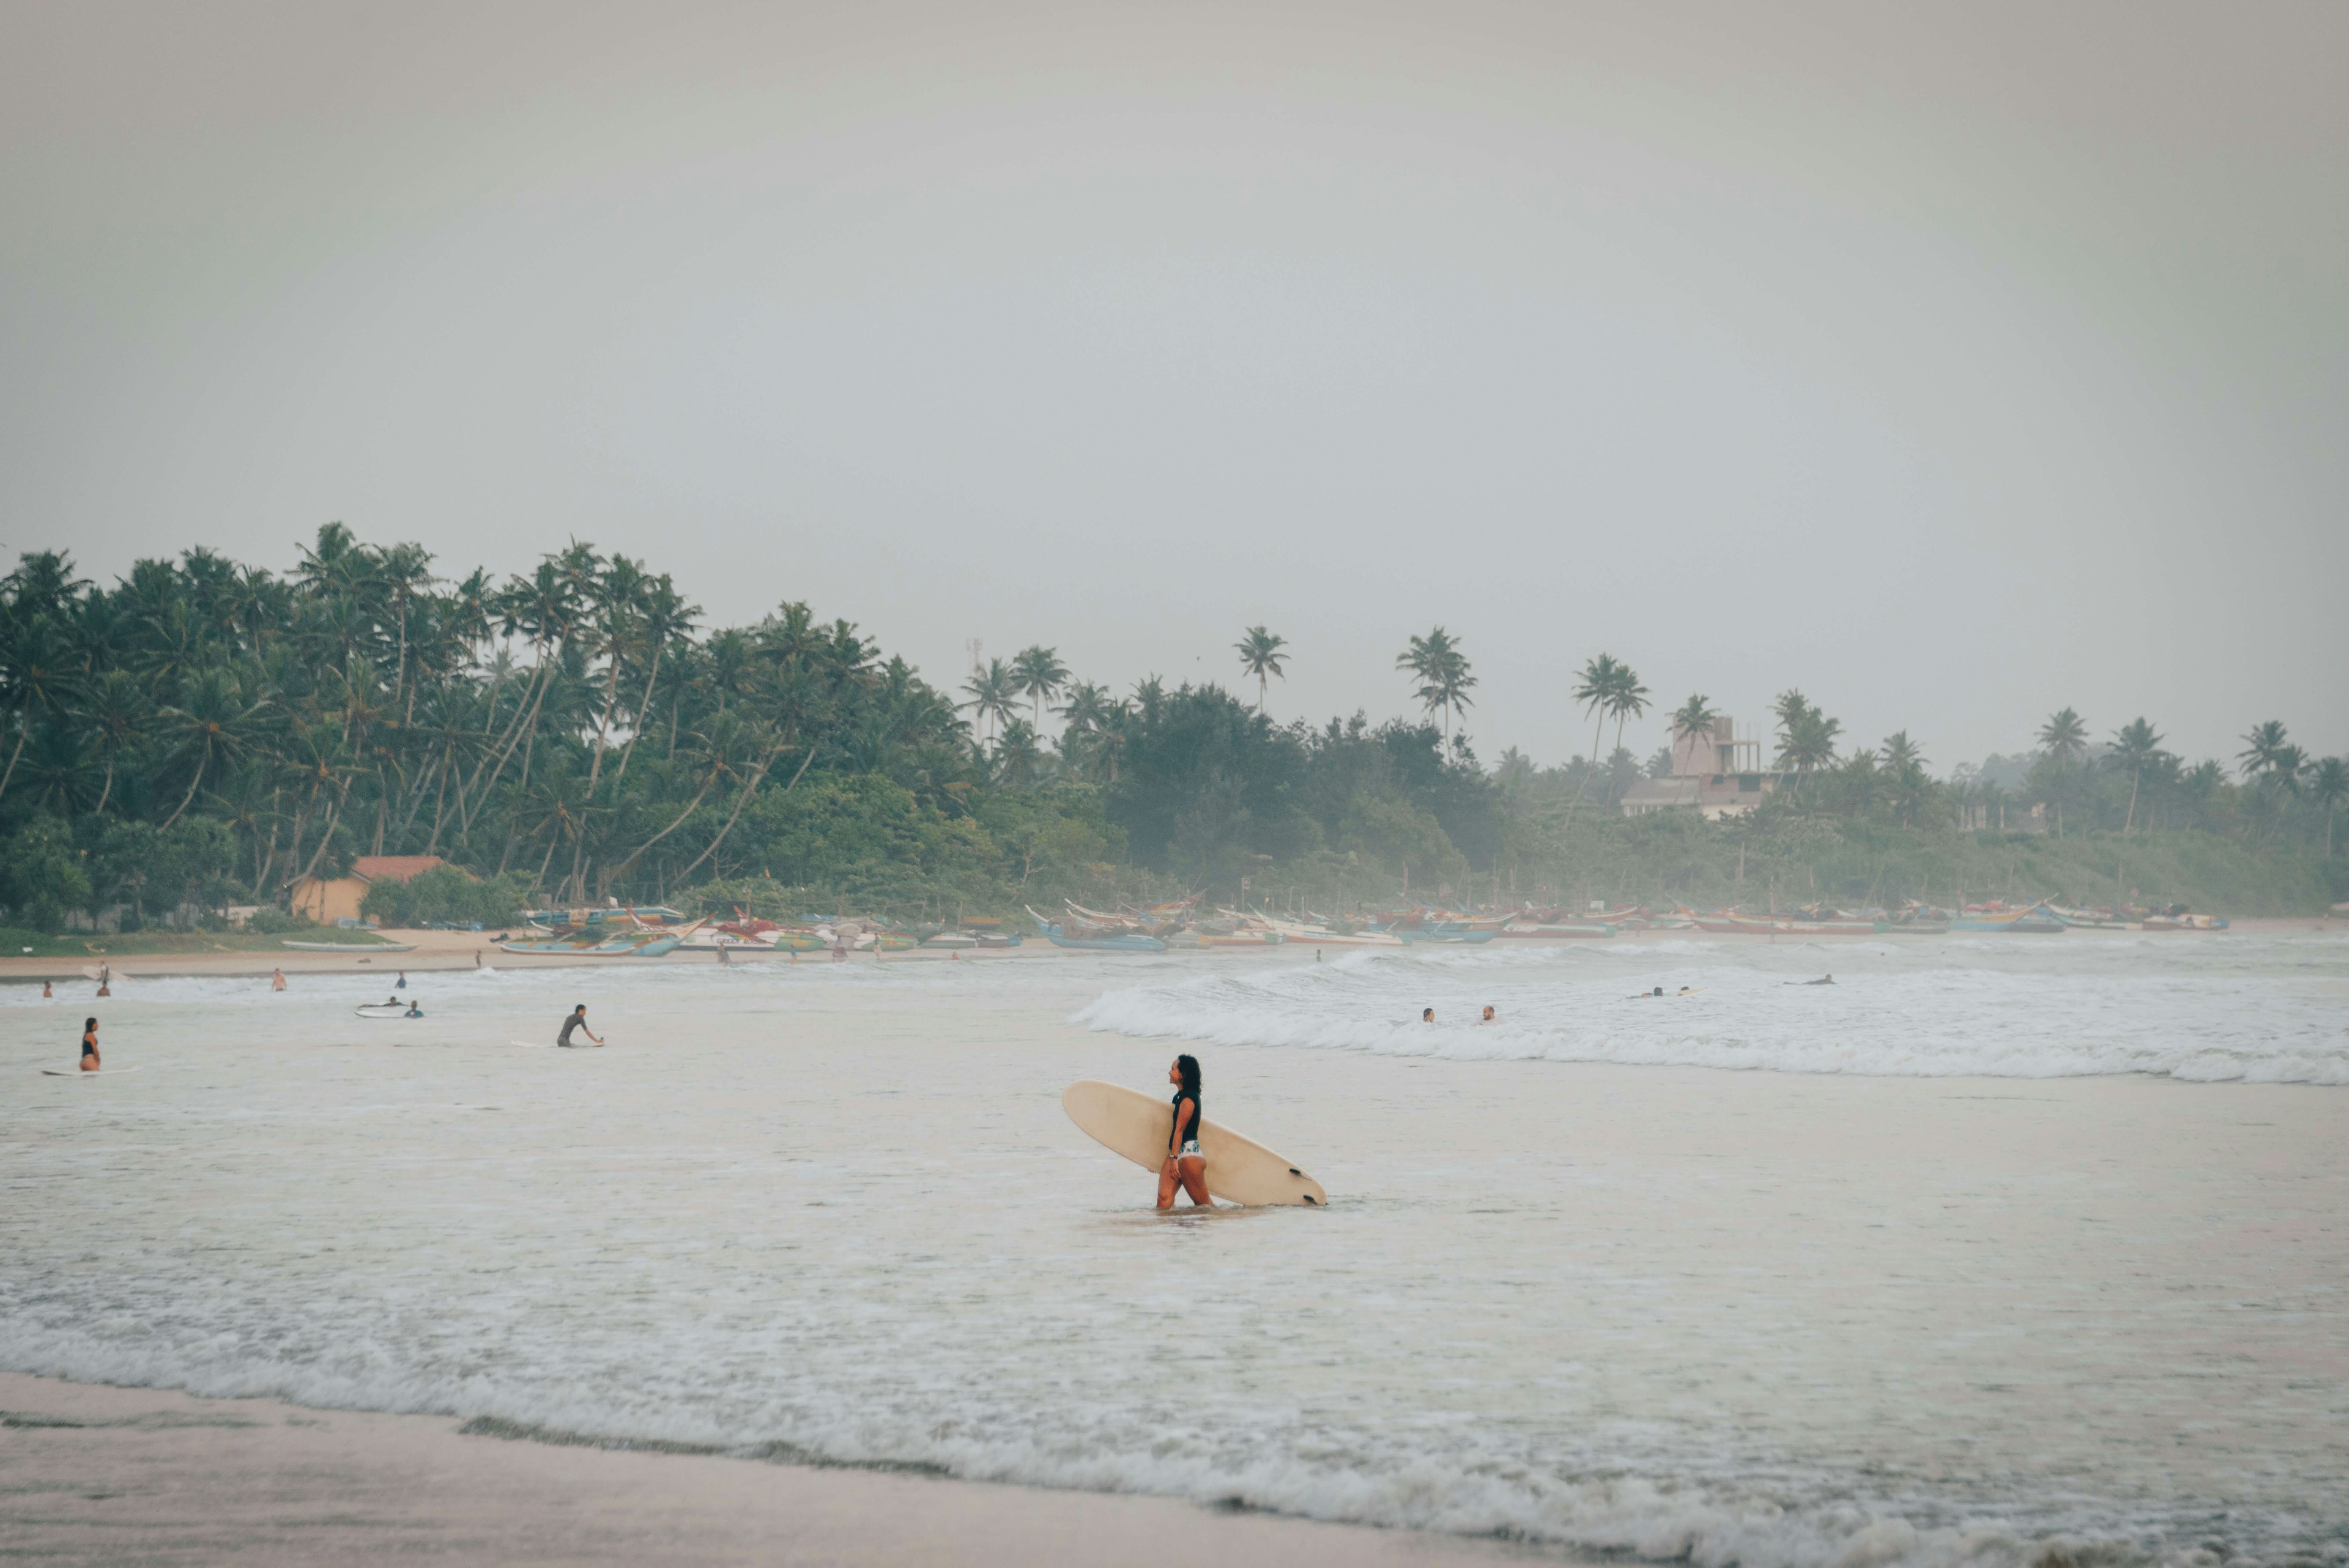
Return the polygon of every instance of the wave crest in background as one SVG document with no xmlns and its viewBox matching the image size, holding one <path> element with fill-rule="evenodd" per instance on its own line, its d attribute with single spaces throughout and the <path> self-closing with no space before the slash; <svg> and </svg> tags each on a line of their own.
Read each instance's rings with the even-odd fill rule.
<svg viewBox="0 0 2349 1568">
<path fill-rule="evenodd" d="M 1913 1076 L 2055 1077 L 2139 1073 L 2199 1082 L 2349 1083 L 2349 944 L 2337 939 L 2100 941 L 2006 937 L 1907 949 L 1891 943 L 1774 945 L 1682 941 L 1589 947 L 1357 953 L 1331 961 L 1268 965 L 1162 980 L 1107 992 L 1072 1015 L 1072 1023 L 1132 1037 L 1181 1037 L 1230 1046 L 1292 1046 L 1468 1060 L 1506 1059 Z M 1486 1003 L 1499 1015 L 1492 1025 L 1475 1021 Z M 1803 983 L 1835 971 L 1833 986 Z M 1662 999 L 1636 994 L 1661 985 Z"/>
</svg>

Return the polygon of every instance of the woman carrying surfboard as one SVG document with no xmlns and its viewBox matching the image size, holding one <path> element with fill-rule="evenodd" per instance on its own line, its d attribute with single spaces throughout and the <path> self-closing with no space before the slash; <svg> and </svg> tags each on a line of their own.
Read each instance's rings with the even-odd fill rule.
<svg viewBox="0 0 2349 1568">
<path fill-rule="evenodd" d="M 1171 1064 L 1167 1080 L 1177 1087 L 1172 1100 L 1172 1115 L 1167 1156 L 1160 1173 L 1157 1209 L 1171 1210 L 1178 1185 L 1189 1195 L 1195 1206 L 1209 1206 L 1212 1202 L 1206 1183 L 1198 1137 L 1204 1119 L 1200 1096 L 1200 1068 L 1195 1057 L 1184 1053 Z"/>
</svg>

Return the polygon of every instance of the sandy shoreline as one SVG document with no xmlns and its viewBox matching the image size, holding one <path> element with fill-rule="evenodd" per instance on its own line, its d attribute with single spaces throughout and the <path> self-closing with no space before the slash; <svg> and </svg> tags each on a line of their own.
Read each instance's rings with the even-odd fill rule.
<svg viewBox="0 0 2349 1568">
<path fill-rule="evenodd" d="M 1496 1542 L 1223 1511 L 1165 1498 L 1039 1490 L 861 1469 L 822 1469 L 711 1455 L 616 1450 L 463 1434 L 456 1418 L 307 1409 L 274 1399 L 212 1399 L 0 1373 L 0 1532 L 7 1556 L 68 1564 L 354 1563 L 390 1559 L 448 1564 L 991 1564 L 996 1568 L 1113 1563 L 1143 1568 L 1251 1568 L 1252 1564 L 1399 1568 L 1566 1561 L 1561 1555 Z"/>
<path fill-rule="evenodd" d="M 509 953 L 484 933 L 436 930 L 385 930 L 384 938 L 412 949 L 405 952 L 357 950 L 353 956 L 297 950 L 113 955 L 95 952 L 86 958 L 0 956 L 0 982 L 82 981 L 86 968 L 103 962 L 119 978 L 194 975 L 264 976 L 280 968 L 291 978 L 302 974 L 465 970 L 491 966 L 508 971 L 540 968 L 638 969 L 648 966 L 716 965 L 717 954 L 676 952 L 660 958 L 616 960 Z M 1096 956 L 1031 940 L 1019 948 L 998 950 L 916 950 L 855 956 L 847 961 L 861 963 L 1030 961 Z M 1607 941 L 1611 946 L 1697 940 L 1716 943 L 1830 945 L 1883 940 L 1879 935 L 1775 937 L 1671 929 L 1625 933 Z M 2344 922 L 2309 915 L 2234 920 L 2230 930 L 2247 935 L 2323 932 L 2344 929 Z M 1246 954 L 1242 949 L 1173 954 L 1205 963 Z M 745 966 L 792 962 L 788 954 L 731 960 Z M 2158 940 L 2188 943 L 2215 940 L 2199 933 L 2172 933 Z M 803 955 L 797 962 L 830 962 L 821 955 Z"/>
</svg>

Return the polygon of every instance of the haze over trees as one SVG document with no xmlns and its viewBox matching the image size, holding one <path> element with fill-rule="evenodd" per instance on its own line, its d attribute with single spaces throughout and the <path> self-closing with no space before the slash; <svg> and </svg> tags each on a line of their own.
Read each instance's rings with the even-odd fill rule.
<svg viewBox="0 0 2349 1568">
<path fill-rule="evenodd" d="M 2146 895 L 2282 910 L 2348 896 L 2334 820 L 2349 800 L 2349 765 L 2305 754 L 2279 719 L 2251 725 L 2234 765 L 2176 756 L 2148 716 L 2120 722 L 2102 743 L 2069 708 L 2039 724 L 2034 752 L 1933 774 L 1925 743 L 1904 729 L 1866 746 L 1798 689 L 1775 703 L 1776 792 L 1753 815 L 1713 824 L 1682 811 L 1626 819 L 1615 805 L 1644 771 L 1625 742 L 1651 703 L 1636 671 L 1607 652 L 1585 664 L 1559 716 L 1593 723 L 1590 753 L 1544 768 L 1511 747 L 1488 769 L 1464 727 L 1477 680 L 1462 639 L 1442 626 L 1410 639 L 1396 663 L 1411 716 L 1273 722 L 1265 699 L 1290 659 L 1286 639 L 1251 626 L 1234 646 L 1257 702 L 1214 684 L 1143 680 L 1123 693 L 1075 673 L 1044 643 L 976 669 L 951 697 L 845 622 L 789 601 L 751 625 L 717 628 L 652 564 L 574 541 L 504 581 L 327 525 L 282 575 L 195 548 L 98 586 L 58 553 L 28 554 L 0 585 L 0 898 L 13 925 L 47 930 L 106 911 L 191 919 L 235 903 L 284 909 L 293 886 L 369 854 L 439 855 L 457 867 L 411 898 L 400 918 L 614 898 L 785 911 L 846 907 L 937 919 L 1073 896 L 1088 902 L 1239 886 L 1331 905 L 1397 898 L 1746 901 L 2064 893 L 2082 901 Z M 1701 692 L 1670 713 L 1672 739 L 1702 733 L 1719 715 Z"/>
</svg>

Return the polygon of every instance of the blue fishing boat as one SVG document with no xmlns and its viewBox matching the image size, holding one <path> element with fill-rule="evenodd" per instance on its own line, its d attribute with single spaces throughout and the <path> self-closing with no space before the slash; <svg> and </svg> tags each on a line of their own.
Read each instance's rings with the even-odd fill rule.
<svg viewBox="0 0 2349 1568">
<path fill-rule="evenodd" d="M 1049 921 L 1030 909 L 1030 912 L 1045 937 L 1056 947 L 1082 950 L 1136 952 L 1162 952 L 1167 950 L 1167 942 L 1138 931 L 1112 931 L 1096 929 L 1078 928 L 1073 931 L 1058 923 Z"/>
<path fill-rule="evenodd" d="M 522 954 L 596 957 L 657 957 L 676 950 L 683 940 L 686 931 L 640 931 L 617 934 L 598 930 L 583 930 L 534 940 L 508 941 L 500 945 L 504 951 Z"/>
</svg>

